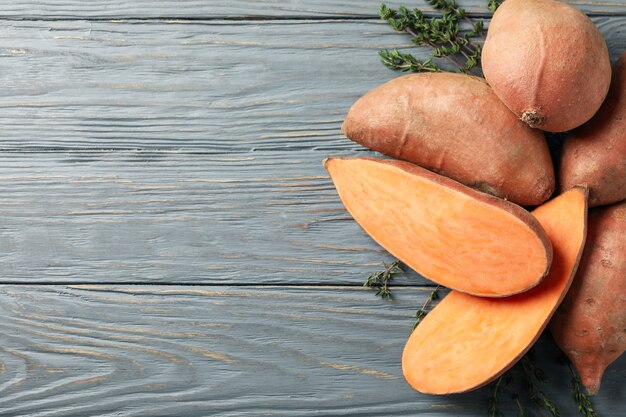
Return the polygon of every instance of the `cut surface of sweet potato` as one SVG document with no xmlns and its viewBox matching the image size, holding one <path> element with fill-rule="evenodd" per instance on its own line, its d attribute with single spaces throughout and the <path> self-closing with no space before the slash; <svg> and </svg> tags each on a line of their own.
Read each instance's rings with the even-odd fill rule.
<svg viewBox="0 0 626 417">
<path fill-rule="evenodd" d="M 411 335 L 404 349 L 402 361 L 404 377 L 412 387 L 423 393 L 438 394 L 460 393 L 478 388 L 492 381 L 511 367 L 527 352 L 543 331 L 568 290 L 579 263 L 586 236 L 587 202 L 587 188 L 576 187 L 537 208 L 533 213 L 542 225 L 552 242 L 554 251 L 552 267 L 546 279 L 536 287 L 527 292 L 509 297 L 496 299 L 473 296 L 453 291 L 442 300 L 424 319 Z"/>
<path fill-rule="evenodd" d="M 519 293 L 535 286 L 544 278 L 551 264 L 552 254 L 551 244 L 541 226 L 531 214 L 515 204 L 472 189 L 450 179 L 404 161 L 363 158 L 343 159 L 331 158 L 324 163 L 346 208 L 366 232 L 385 249 L 423 276 L 447 287 L 475 295 L 498 297 Z"/>
</svg>

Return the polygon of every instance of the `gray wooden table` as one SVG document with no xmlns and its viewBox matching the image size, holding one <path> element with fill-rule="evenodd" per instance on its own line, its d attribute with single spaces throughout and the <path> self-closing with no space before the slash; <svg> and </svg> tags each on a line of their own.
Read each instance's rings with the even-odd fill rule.
<svg viewBox="0 0 626 417">
<path fill-rule="evenodd" d="M 328 155 L 363 155 L 364 151 L 341 136 L 339 126 L 350 104 L 365 91 L 398 75 L 378 63 L 379 48 L 409 47 L 407 39 L 376 19 L 377 1 L 306 1 L 92 0 L 17 0 L 0 2 L 0 315 L 0 416 L 487 416 L 488 389 L 450 397 L 423 396 L 408 387 L 402 377 L 399 358 L 417 310 L 433 287 L 414 273 L 396 279 L 395 301 L 385 303 L 360 284 L 391 258 L 359 229 L 343 208 L 320 162 Z M 626 48 L 626 5 L 623 0 L 571 1 L 591 15 L 606 37 L 613 57 Z M 567 417 L 577 415 L 569 390 L 569 370 L 548 336 L 537 344 L 536 358 L 551 379 L 545 389 Z M 594 404 L 602 416 L 626 416 L 625 358 L 611 366 Z M 461 3 L 474 13 L 486 14 L 481 1 L 467 0 Z M 514 415 L 510 395 L 502 397 L 505 415 Z"/>
</svg>

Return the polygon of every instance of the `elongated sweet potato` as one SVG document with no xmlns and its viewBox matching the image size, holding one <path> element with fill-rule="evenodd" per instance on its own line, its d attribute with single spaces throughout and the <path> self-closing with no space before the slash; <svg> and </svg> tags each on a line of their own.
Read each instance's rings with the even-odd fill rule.
<svg viewBox="0 0 626 417">
<path fill-rule="evenodd" d="M 552 132 L 568 131 L 585 123 L 597 112 L 607 94 L 611 77 L 611 65 L 607 46 L 600 32 L 586 15 L 572 6 L 551 0 L 506 0 L 495 13 L 490 23 L 482 54 L 482 67 L 487 81 L 501 100 L 522 120 L 533 127 Z"/>
<path fill-rule="evenodd" d="M 501 375 L 518 361 L 538 338 L 567 291 L 575 273 L 585 241 L 587 208 L 586 203 L 587 192 L 585 188 L 575 188 L 537 208 L 533 213 L 542 225 L 552 241 L 554 252 L 552 267 L 546 279 L 536 287 L 527 292 L 510 297 L 497 299 L 472 296 L 453 291 L 442 300 L 425 318 L 411 335 L 404 349 L 402 360 L 403 372 L 408 383 L 418 391 L 431 394 L 443 394 L 464 392 L 483 386 Z M 506 238 L 501 243 L 506 244 Z"/>
<path fill-rule="evenodd" d="M 613 67 L 613 77 L 608 96 L 597 114 L 587 123 L 569 134 L 564 142 L 561 157 L 559 176 L 560 190 L 566 190 L 576 184 L 585 183 L 589 186 L 590 193 L 589 200 L 590 207 L 609 204 L 626 199 L 626 51 Z"/>
<path fill-rule="evenodd" d="M 571 360 L 581 377 L 583 384 L 592 396 L 598 392 L 605 369 L 626 350 L 626 201 L 614 205 L 597 208 L 590 212 L 588 238 L 580 267 L 569 292 L 553 319 L 550 326 L 552 335 L 559 346 Z"/>
<path fill-rule="evenodd" d="M 552 253 L 551 245 L 542 228 L 532 215 L 517 205 L 470 188 L 450 179 L 404 161 L 360 158 L 350 159 L 331 158 L 325 161 L 325 165 L 346 208 L 366 232 L 385 249 L 425 277 L 450 288 L 477 295 L 496 297 L 522 292 L 538 284 L 547 273 L 551 263 Z"/>
<path fill-rule="evenodd" d="M 538 205 L 549 198 L 555 187 L 554 172 L 546 141 L 541 132 L 529 128 L 515 117 L 498 98 L 483 79 L 467 75 L 446 73 L 422 73 L 399 77 L 367 93 L 354 104 L 347 115 L 342 128 L 347 137 L 366 147 L 396 158 L 411 162 L 456 180 L 466 185 L 522 205 Z"/>
</svg>

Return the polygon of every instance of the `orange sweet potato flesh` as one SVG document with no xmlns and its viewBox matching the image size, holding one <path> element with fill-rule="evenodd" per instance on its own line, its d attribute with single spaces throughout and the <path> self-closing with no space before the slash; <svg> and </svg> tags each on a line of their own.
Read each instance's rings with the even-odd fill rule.
<svg viewBox="0 0 626 417">
<path fill-rule="evenodd" d="M 541 132 L 531 129 L 515 117 L 482 78 L 452 73 L 422 73 L 402 76 L 384 84 L 367 93 L 354 104 L 346 116 L 342 129 L 348 138 L 368 148 L 393 157 L 411 162 L 456 180 L 466 185 L 525 206 L 539 205 L 549 198 L 555 187 L 554 171 L 546 141 Z"/>
<path fill-rule="evenodd" d="M 613 77 L 608 96 L 597 114 L 586 124 L 568 134 L 563 146 L 559 174 L 560 190 L 566 190 L 576 184 L 585 183 L 589 186 L 590 195 L 589 202 L 590 207 L 610 204 L 626 199 L 626 51 L 613 67 Z"/>
<path fill-rule="evenodd" d="M 394 256 L 425 277 L 443 285 L 463 292 L 491 297 L 500 297 L 525 291 L 537 285 L 546 275 L 551 263 L 552 251 L 550 242 L 542 228 L 529 212 L 512 203 L 472 189 L 450 179 L 404 161 L 361 158 L 348 159 L 330 158 L 324 162 L 343 203 L 352 216 L 371 237 Z"/>
<path fill-rule="evenodd" d="M 551 322 L 550 329 L 555 341 L 571 360 L 580 375 L 583 384 L 592 396 L 598 392 L 605 369 L 626 350 L 626 201 L 614 205 L 598 208 L 590 212 L 588 237 L 580 267 L 569 292 Z"/>
<path fill-rule="evenodd" d="M 544 281 L 530 291 L 510 297 L 497 299 L 473 296 L 453 291 L 442 300 L 425 318 L 411 335 L 404 349 L 402 363 L 405 378 L 412 387 L 423 393 L 438 394 L 460 393 L 478 388 L 490 382 L 502 374 L 517 362 L 538 339 L 569 287 L 579 262 L 586 236 L 587 192 L 580 186 L 546 203 L 532 213 L 542 225 L 552 242 L 554 250 L 552 268 Z"/>
<path fill-rule="evenodd" d="M 532 127 L 551 132 L 564 132 L 580 126 L 591 118 L 598 110 L 607 94 L 611 78 L 611 65 L 607 46 L 600 32 L 586 15 L 573 6 L 550 0 L 506 0 L 493 15 L 482 52 L 481 62 L 485 78 L 498 96 L 518 117 Z"/>
</svg>

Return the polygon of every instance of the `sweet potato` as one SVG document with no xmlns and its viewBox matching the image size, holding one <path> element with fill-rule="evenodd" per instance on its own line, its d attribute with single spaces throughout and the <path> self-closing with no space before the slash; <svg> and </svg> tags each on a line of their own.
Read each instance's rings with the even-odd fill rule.
<svg viewBox="0 0 626 417">
<path fill-rule="evenodd" d="M 403 373 L 408 383 L 418 391 L 431 394 L 442 394 L 466 392 L 484 385 L 501 375 L 518 361 L 539 337 L 568 289 L 576 270 L 585 241 L 587 208 L 586 203 L 587 190 L 582 187 L 577 187 L 537 208 L 533 214 L 545 229 L 554 246 L 554 256 L 551 270 L 545 280 L 530 291 L 510 297 L 494 299 L 473 296 L 453 291 L 442 300 L 425 318 L 411 335 L 405 347 L 402 358 Z M 499 244 L 506 245 L 508 241 L 505 237 Z M 511 270 L 511 275 L 517 274 L 516 270 Z"/>
<path fill-rule="evenodd" d="M 538 284 L 546 275 L 551 263 L 552 251 L 550 242 L 540 225 L 527 211 L 512 203 L 475 190 L 415 165 L 402 161 L 361 158 L 349 159 L 332 158 L 325 161 L 325 165 L 347 210 L 370 236 L 393 255 L 425 277 L 450 288 L 477 295 L 496 297 L 522 292 Z"/>
<path fill-rule="evenodd" d="M 555 187 L 554 173 L 546 140 L 540 132 L 531 129 L 519 121 L 500 101 L 483 79 L 467 75 L 446 73 L 422 73 L 399 77 L 367 93 L 354 104 L 345 118 L 342 128 L 347 137 L 366 147 L 396 158 L 411 162 L 456 180 L 466 185 L 522 205 L 538 205 L 550 197 Z"/>
<path fill-rule="evenodd" d="M 600 32 L 586 15 L 572 6 L 550 0 L 507 0 L 496 11 L 490 23 L 482 54 L 482 68 L 486 79 L 500 99 L 522 120 L 532 127 L 552 132 L 568 131 L 585 123 L 597 112 L 608 92 L 611 76 L 610 58 L 606 44 Z"/>
<path fill-rule="evenodd" d="M 556 342 L 570 359 L 580 375 L 583 384 L 592 395 L 598 392 L 605 369 L 626 350 L 626 201 L 614 205 L 596 208 L 590 212 L 588 238 L 580 267 L 569 292 L 550 324 L 551 332 Z"/>
<path fill-rule="evenodd" d="M 561 190 L 565 190 L 576 184 L 583 183 L 588 184 L 590 191 L 589 203 L 591 207 L 610 204 L 626 199 L 626 51 L 613 67 L 613 77 L 608 96 L 597 114 L 587 123 L 569 134 L 564 142 L 560 160 L 559 181 Z"/>
</svg>

